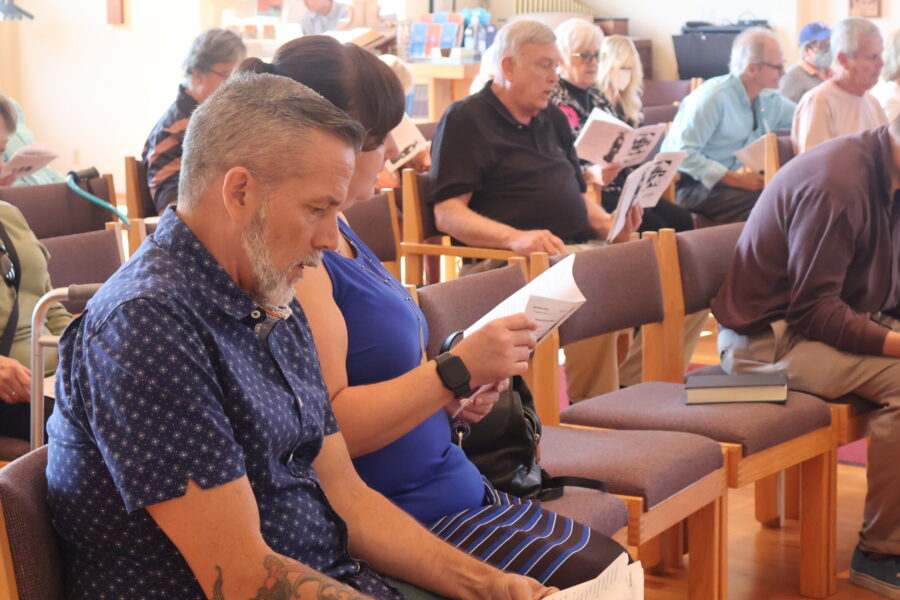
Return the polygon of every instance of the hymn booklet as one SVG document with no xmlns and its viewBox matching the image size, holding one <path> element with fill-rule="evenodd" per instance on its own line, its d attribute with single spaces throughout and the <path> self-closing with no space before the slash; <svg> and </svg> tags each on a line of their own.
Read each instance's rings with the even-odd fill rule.
<svg viewBox="0 0 900 600">
<path fill-rule="evenodd" d="M 635 129 L 614 116 L 598 108 L 593 108 L 575 143 L 575 148 L 579 158 L 598 164 L 620 163 L 624 166 L 632 166 L 642 163 L 657 144 L 665 132 L 665 124 L 648 125 Z"/>
<path fill-rule="evenodd" d="M 53 160 L 57 158 L 56 154 L 45 150 L 36 145 L 27 145 L 18 149 L 2 167 L 0 170 L 0 179 L 8 178 L 11 175 L 17 178 L 28 175 L 46 166 Z"/>
<path fill-rule="evenodd" d="M 614 222 L 607 236 L 607 240 L 614 240 L 624 228 L 627 214 L 633 206 L 639 205 L 645 208 L 652 208 L 657 204 L 662 194 L 674 178 L 686 155 L 685 151 L 676 151 L 659 153 L 652 159 L 629 174 L 623 187 L 616 210 Z"/>
<path fill-rule="evenodd" d="M 427 142 L 421 132 L 409 116 L 404 114 L 400 123 L 390 132 L 398 148 L 398 156 L 394 159 L 385 160 L 385 168 L 390 172 L 394 172 L 413 158 L 426 148 Z"/>
<path fill-rule="evenodd" d="M 594 579 L 547 596 L 547 600 L 643 600 L 644 594 L 644 582 L 643 571 L 640 560 L 628 565 L 628 554 L 622 553 L 616 560 Z"/>
</svg>

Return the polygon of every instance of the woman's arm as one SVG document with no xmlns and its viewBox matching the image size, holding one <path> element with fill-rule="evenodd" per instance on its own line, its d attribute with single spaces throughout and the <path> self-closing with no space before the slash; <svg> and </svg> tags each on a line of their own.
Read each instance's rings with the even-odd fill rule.
<svg viewBox="0 0 900 600">
<path fill-rule="evenodd" d="M 396 378 L 370 385 L 349 386 L 346 365 L 348 346 L 347 328 L 343 316 L 332 295 L 332 284 L 327 269 L 320 267 L 306 269 L 304 278 L 294 289 L 309 321 L 318 352 L 324 378 L 333 404 L 333 408 L 352 458 L 371 453 L 395 441 L 453 400 L 454 396 L 443 384 L 437 373 L 435 361 L 429 361 Z M 494 321 L 457 345 L 452 352 L 463 360 L 471 375 L 471 386 L 473 390 L 483 384 L 501 380 L 526 371 L 528 355 L 535 342 L 531 333 L 535 324 L 527 317 L 521 314 Z"/>
</svg>

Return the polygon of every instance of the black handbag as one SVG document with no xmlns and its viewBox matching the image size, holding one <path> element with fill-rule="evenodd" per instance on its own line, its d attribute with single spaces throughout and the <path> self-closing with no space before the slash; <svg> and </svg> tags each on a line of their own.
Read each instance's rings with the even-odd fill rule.
<svg viewBox="0 0 900 600">
<path fill-rule="evenodd" d="M 562 497 L 565 486 L 584 487 L 606 492 L 607 487 L 604 481 L 579 477 L 552 477 L 537 463 L 537 452 L 541 437 L 542 427 L 534 406 L 533 397 L 524 379 L 520 376 L 514 376 L 507 390 L 502 393 L 490 413 L 477 423 L 469 423 L 459 420 L 453 422 L 454 442 L 460 446 L 468 457 L 495 488 L 517 497 L 537 499 L 544 501 Z M 463 331 L 457 331 L 447 337 L 441 347 L 440 353 L 449 350 Z"/>
</svg>

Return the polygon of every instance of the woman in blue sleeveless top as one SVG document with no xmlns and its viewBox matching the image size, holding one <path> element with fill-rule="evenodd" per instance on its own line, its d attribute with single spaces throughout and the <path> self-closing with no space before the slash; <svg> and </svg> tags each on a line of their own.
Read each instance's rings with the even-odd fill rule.
<svg viewBox="0 0 900 600">
<path fill-rule="evenodd" d="M 422 364 L 426 326 L 423 314 L 401 284 L 387 270 L 342 220 L 337 252 L 324 252 L 324 269 L 309 269 L 296 290 L 315 337 L 325 380 L 331 394 L 334 409 L 356 467 L 363 479 L 448 542 L 502 569 L 531 576 L 548 585 L 564 588 L 594 578 L 624 550 L 609 538 L 567 518 L 542 509 L 539 501 L 517 499 L 492 488 L 451 439 L 449 412 L 460 406 L 438 376 L 434 361 Z M 394 73 L 371 53 L 349 44 L 343 46 L 326 36 L 308 36 L 281 46 L 270 65 L 247 60 L 254 68 L 290 77 L 310 87 L 356 118 L 368 129 L 369 136 L 358 159 L 344 208 L 359 200 L 371 199 L 375 179 L 384 164 L 385 154 L 396 156 L 396 147 L 388 134 L 401 120 L 404 94 Z M 533 343 L 531 321 L 522 314 L 493 322 L 460 343 L 454 350 L 470 371 L 472 388 L 524 372 Z M 463 414 L 473 421 L 483 416 L 497 398 L 497 390 Z"/>
</svg>

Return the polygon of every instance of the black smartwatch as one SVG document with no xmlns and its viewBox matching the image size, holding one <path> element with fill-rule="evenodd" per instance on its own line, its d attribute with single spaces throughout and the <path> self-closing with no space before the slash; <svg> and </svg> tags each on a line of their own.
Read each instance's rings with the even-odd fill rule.
<svg viewBox="0 0 900 600">
<path fill-rule="evenodd" d="M 462 360 L 457 356 L 449 352 L 445 352 L 434 358 L 437 368 L 437 372 L 445 387 L 454 393 L 455 398 L 459 399 L 467 396 L 471 393 L 470 382 L 470 374 Z"/>
</svg>

